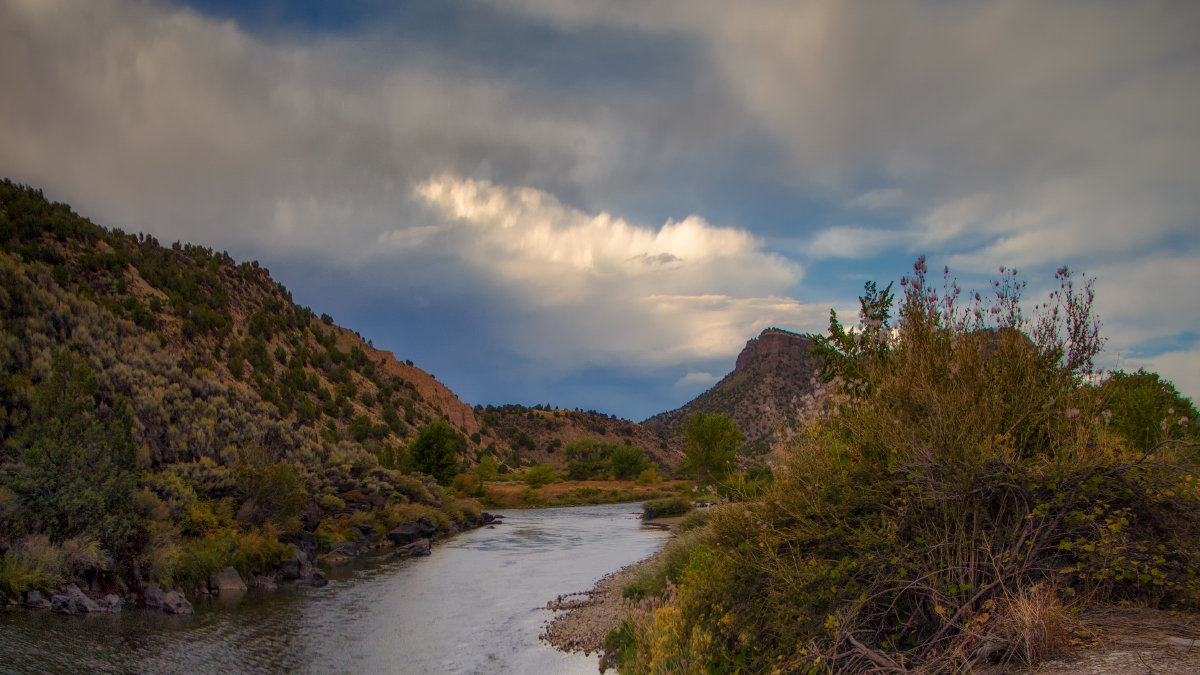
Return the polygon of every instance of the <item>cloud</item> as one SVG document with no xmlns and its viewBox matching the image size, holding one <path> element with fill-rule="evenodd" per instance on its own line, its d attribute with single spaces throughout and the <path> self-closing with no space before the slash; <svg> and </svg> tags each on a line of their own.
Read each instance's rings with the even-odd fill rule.
<svg viewBox="0 0 1200 675">
<path fill-rule="evenodd" d="M 872 257 L 884 251 L 903 246 L 912 239 L 904 231 L 842 226 L 822 230 L 805 248 L 805 252 L 813 258 L 843 258 L 856 259 Z"/>
<path fill-rule="evenodd" d="M 490 182 L 440 174 L 420 183 L 414 191 L 439 224 L 384 233 L 379 238 L 378 254 L 409 258 L 439 255 L 479 275 L 514 307 L 515 319 L 499 329 L 511 344 L 524 345 L 529 354 L 556 363 L 578 366 L 602 364 L 660 366 L 733 355 L 749 336 L 770 325 L 811 326 L 826 309 L 804 305 L 788 297 L 804 273 L 798 264 L 763 250 L 762 243 L 744 230 L 714 226 L 695 215 L 654 227 L 634 224 L 607 213 L 587 213 L 565 205 L 547 192 L 527 187 L 503 187 Z"/>
<path fill-rule="evenodd" d="M 1194 234 L 1200 209 L 1192 195 L 1199 189 L 1200 155 L 1195 149 L 1200 133 L 1200 56 L 1193 47 L 1200 28 L 1200 6 L 1193 3 L 1148 4 L 1076 1 L 1049 4 L 1009 0 L 963 3 L 899 0 L 883 7 L 828 0 L 782 3 L 769 0 L 636 3 L 632 5 L 550 0 L 507 0 L 503 3 L 576 31 L 613 25 L 660 35 L 685 35 L 698 44 L 728 93 L 790 153 L 788 169 L 799 184 L 858 196 L 846 204 L 854 210 L 906 205 L 917 209 L 909 225 L 913 237 L 927 247 L 956 253 L 955 263 L 981 266 L 1053 264 L 1052 258 L 1117 255 L 1152 248 L 1166 239 Z M 881 184 L 888 188 L 864 192 L 860 186 Z"/>
<path fill-rule="evenodd" d="M 689 371 L 676 382 L 675 386 L 683 388 L 692 389 L 701 387 L 707 388 L 714 384 L 721 379 L 720 377 L 706 372 Z"/>
</svg>

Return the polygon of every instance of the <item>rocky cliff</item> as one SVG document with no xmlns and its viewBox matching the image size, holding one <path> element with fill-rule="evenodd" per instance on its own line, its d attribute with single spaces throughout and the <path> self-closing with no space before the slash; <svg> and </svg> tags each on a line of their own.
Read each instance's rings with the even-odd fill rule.
<svg viewBox="0 0 1200 675">
<path fill-rule="evenodd" d="M 737 359 L 733 370 L 714 386 L 680 408 L 659 414 L 644 421 L 643 425 L 663 437 L 673 446 L 682 446 L 682 425 L 693 412 L 720 413 L 733 419 L 744 435 L 743 454 L 749 457 L 759 457 L 783 441 L 796 426 L 802 413 L 804 396 L 814 390 L 820 361 L 809 353 L 813 343 L 802 335 L 775 328 L 767 328 L 758 337 L 749 340 Z"/>
</svg>

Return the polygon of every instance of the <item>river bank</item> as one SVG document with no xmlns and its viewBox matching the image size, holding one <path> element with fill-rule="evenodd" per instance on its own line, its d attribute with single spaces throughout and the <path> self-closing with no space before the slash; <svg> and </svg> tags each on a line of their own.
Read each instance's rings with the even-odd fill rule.
<svg viewBox="0 0 1200 675">
<path fill-rule="evenodd" d="M 564 653 L 537 639 L 552 613 L 543 608 L 548 598 L 588 587 L 598 578 L 661 549 L 667 534 L 642 527 L 636 503 L 612 505 L 493 512 L 504 518 L 504 526 L 471 530 L 437 542 L 432 556 L 394 560 L 382 549 L 328 568 L 329 583 L 323 588 L 282 583 L 277 591 L 218 595 L 195 603 L 195 617 L 181 617 L 146 611 L 68 617 L 47 612 L 0 610 L 0 662 L 19 672 L 255 672 L 344 673 L 381 672 L 508 673 L 538 672 L 595 675 L 597 661 L 580 653 Z"/>
<path fill-rule="evenodd" d="M 545 608 L 560 613 L 548 623 L 540 638 L 563 652 L 581 652 L 586 655 L 599 654 L 602 672 L 606 664 L 605 643 L 608 634 L 618 629 L 627 616 L 632 603 L 622 595 L 622 590 L 647 569 L 656 565 L 663 554 L 663 548 L 649 556 L 602 577 L 590 590 L 562 595 L 549 602 Z M 651 519 L 642 524 L 669 531 L 674 536 L 684 516 Z"/>
</svg>

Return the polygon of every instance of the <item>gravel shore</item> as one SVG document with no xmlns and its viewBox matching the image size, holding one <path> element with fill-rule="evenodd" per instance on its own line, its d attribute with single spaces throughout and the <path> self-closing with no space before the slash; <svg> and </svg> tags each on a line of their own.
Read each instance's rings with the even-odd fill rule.
<svg viewBox="0 0 1200 675">
<path fill-rule="evenodd" d="M 637 575 L 640 567 L 649 563 L 656 556 L 651 556 L 644 560 L 625 567 L 604 577 L 589 591 L 559 596 L 546 605 L 548 609 L 564 612 L 548 623 L 541 638 L 563 652 L 579 651 L 589 654 L 603 654 L 605 637 L 613 630 L 617 629 L 627 614 L 629 602 L 621 596 L 621 589 Z"/>
</svg>

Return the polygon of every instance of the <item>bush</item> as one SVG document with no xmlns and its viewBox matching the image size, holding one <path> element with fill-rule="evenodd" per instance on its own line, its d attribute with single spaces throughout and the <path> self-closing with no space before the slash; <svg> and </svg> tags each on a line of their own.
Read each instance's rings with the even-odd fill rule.
<svg viewBox="0 0 1200 675">
<path fill-rule="evenodd" d="M 535 488 L 543 486 L 547 484 L 561 480 L 553 466 L 546 464 L 538 464 L 526 470 L 522 480 L 531 487 Z"/>
<path fill-rule="evenodd" d="M 633 613 L 630 672 L 654 672 L 660 665 L 685 660 L 698 671 L 751 671 L 824 669 L 852 672 L 883 668 L 958 673 L 994 661 L 1026 664 L 1054 653 L 1066 633 L 1063 606 L 1072 598 L 1200 607 L 1200 492 L 1191 474 L 1199 468 L 1195 449 L 1178 439 L 1147 450 L 1132 450 L 1121 432 L 1106 424 L 1104 391 L 1091 384 L 1091 361 L 1101 342 L 1091 310 L 1090 285 L 1076 287 L 1068 270 L 1059 271 L 1060 290 L 1028 322 L 1019 307 L 1020 284 L 1011 273 L 993 285 L 996 298 L 959 306 L 960 292 L 950 280 L 942 293 L 929 286 L 922 259 L 907 280 L 898 323 L 891 325 L 889 292 L 867 285 L 859 331 L 846 331 L 831 314 L 830 336 L 815 336 L 826 362 L 824 400 L 813 401 L 811 422 L 795 439 L 782 470 L 760 499 L 714 511 L 704 535 L 703 564 L 689 564 L 648 608 Z"/>
<path fill-rule="evenodd" d="M 684 498 L 678 497 L 664 497 L 666 498 L 655 499 L 647 501 L 643 504 L 643 513 L 645 518 L 671 517 L 682 515 L 688 512 L 691 508 L 690 502 Z"/>
</svg>

